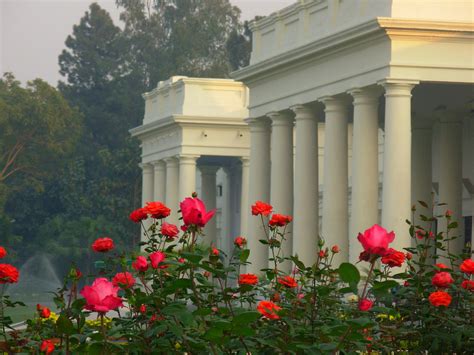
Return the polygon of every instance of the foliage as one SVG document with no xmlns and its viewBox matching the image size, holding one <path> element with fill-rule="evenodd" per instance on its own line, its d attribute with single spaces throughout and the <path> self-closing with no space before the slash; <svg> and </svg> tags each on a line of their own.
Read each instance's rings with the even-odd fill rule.
<svg viewBox="0 0 474 355">
<path fill-rule="evenodd" d="M 343 263 L 336 268 L 332 260 L 339 251 L 337 246 L 328 247 L 320 240 L 317 261 L 312 265 L 305 265 L 295 256 L 282 256 L 280 245 L 286 237 L 285 229 L 291 217 L 269 219 L 280 223 L 268 223 L 267 217 L 261 215 L 264 232 L 261 242 L 269 248 L 270 266 L 258 275 L 244 274 L 250 251 L 245 248 L 245 238 L 238 237 L 229 256 L 212 246 L 201 244 L 202 226 L 189 221 L 182 235 L 165 236 L 162 232 L 164 219 L 170 212 L 163 204 L 157 204 L 151 214 L 151 205 L 133 212 L 130 218 L 137 223 L 154 215 L 140 254 L 105 253 L 102 262 L 96 264 L 97 276 L 110 278 L 118 287 L 125 306 L 114 316 L 99 312 L 97 321 L 90 321 L 90 309 L 95 304 L 110 304 L 110 310 L 118 307 L 82 292 L 86 299 L 78 297 L 77 283 L 82 275 L 74 266 L 54 298 L 60 312 L 47 318 L 40 310 L 35 318 L 27 321 L 28 329 L 7 339 L 10 350 L 35 351 L 43 341 L 56 341 L 55 346 L 67 352 L 114 353 L 119 352 L 142 353 L 267 353 L 312 354 L 407 351 L 411 353 L 467 353 L 474 348 L 474 290 L 462 286 L 474 275 L 474 262 L 465 255 L 444 255 L 447 242 L 456 227 L 451 220 L 448 229 L 434 237 L 420 226 L 411 225 L 410 232 L 416 245 L 401 257 L 386 245 L 370 252 L 367 248 L 361 255 L 362 264 L 359 268 L 349 263 Z M 453 279 L 449 285 L 437 285 L 433 277 L 445 266 Z M 450 294 L 450 304 L 442 307 L 430 300 L 435 291 Z M 383 240 L 394 240 L 382 227 L 374 226 L 358 239 L 368 238 L 375 228 Z M 195 212 L 205 211 L 203 204 L 196 204 L 197 210 L 182 209 L 189 216 L 199 216 Z M 431 263 L 433 255 L 441 255 L 450 266 Z M 289 274 L 284 270 L 289 260 L 296 266 Z M 117 273 L 129 272 L 128 279 Z M 118 290 L 108 289 L 115 296 Z M 449 215 L 436 217 L 450 219 Z M 369 272 L 361 272 L 367 266 Z"/>
</svg>

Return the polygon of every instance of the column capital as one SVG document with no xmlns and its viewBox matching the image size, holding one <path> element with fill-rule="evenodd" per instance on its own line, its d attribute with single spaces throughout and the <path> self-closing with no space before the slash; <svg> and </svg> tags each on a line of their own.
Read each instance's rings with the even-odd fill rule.
<svg viewBox="0 0 474 355">
<path fill-rule="evenodd" d="M 249 125 L 250 131 L 251 132 L 264 132 L 268 131 L 269 133 L 270 125 L 270 121 L 268 118 L 264 117 L 259 117 L 261 118 L 250 118 L 243 120 Z"/>
<path fill-rule="evenodd" d="M 157 160 L 150 163 L 153 165 L 153 166 L 155 170 L 164 169 L 166 164 L 164 160 Z"/>
<path fill-rule="evenodd" d="M 290 107 L 290 108 L 295 114 L 295 120 L 310 119 L 315 121 L 316 117 L 314 110 L 310 107 L 306 105 L 302 104 L 297 104 Z"/>
<path fill-rule="evenodd" d="M 392 96 L 411 96 L 411 90 L 420 82 L 415 80 L 393 79 L 388 78 L 378 81 L 377 84 L 383 86 L 385 89 L 385 97 Z"/>
<path fill-rule="evenodd" d="M 325 113 L 332 112 L 346 112 L 348 111 L 348 107 L 350 103 L 347 99 L 339 98 L 337 98 L 333 96 L 325 96 L 320 98 L 319 97 L 318 101 L 324 104 L 325 108 L 325 110 L 324 108 Z"/>
<path fill-rule="evenodd" d="M 274 126 L 293 126 L 293 117 L 287 112 L 281 112 L 273 111 L 266 114 L 266 115 L 271 121 L 272 128 Z"/>
<path fill-rule="evenodd" d="M 381 95 L 383 91 L 381 87 L 357 88 L 352 88 L 346 92 L 353 97 L 353 104 L 356 105 L 378 104 L 378 100 Z"/>
<path fill-rule="evenodd" d="M 449 110 L 444 106 L 440 106 L 434 110 L 434 116 L 436 117 L 437 121 L 441 123 L 452 124 L 458 124 L 462 123 L 462 117 L 454 111 L 450 110 Z"/>
<path fill-rule="evenodd" d="M 138 165 L 143 171 L 143 173 L 152 173 L 153 171 L 153 165 L 149 163 L 139 163 Z"/>
<path fill-rule="evenodd" d="M 165 162 L 167 166 L 173 166 L 178 164 L 178 160 L 176 156 L 171 156 L 173 157 L 167 157 L 163 159 Z"/>
<path fill-rule="evenodd" d="M 249 167 L 250 163 L 250 157 L 241 157 L 239 158 L 242 164 L 242 166 Z"/>
<path fill-rule="evenodd" d="M 178 156 L 179 164 L 196 164 L 196 160 L 201 156 L 199 155 L 184 154 Z"/>
<path fill-rule="evenodd" d="M 198 165 L 198 169 L 200 170 L 202 175 L 215 175 L 216 173 L 220 168 L 220 166 L 218 165 Z"/>
</svg>

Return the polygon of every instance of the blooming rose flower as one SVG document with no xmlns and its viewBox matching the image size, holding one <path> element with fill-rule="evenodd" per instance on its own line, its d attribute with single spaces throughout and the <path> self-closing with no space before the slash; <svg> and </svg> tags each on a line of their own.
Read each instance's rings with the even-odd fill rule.
<svg viewBox="0 0 474 355">
<path fill-rule="evenodd" d="M 153 269 L 157 269 L 158 268 L 160 263 L 164 261 L 166 257 L 166 254 L 160 251 L 158 251 L 151 253 L 149 256 L 150 262 L 151 260 L 151 265 Z"/>
<path fill-rule="evenodd" d="M 137 271 L 141 272 L 145 272 L 148 268 L 148 264 L 147 259 L 143 256 L 138 256 L 136 260 L 132 263 L 132 267 Z"/>
<path fill-rule="evenodd" d="M 277 306 L 274 302 L 268 301 L 263 300 L 258 303 L 257 307 L 257 311 L 263 315 L 266 318 L 270 319 L 275 320 L 280 318 L 276 312 L 280 311 L 281 307 Z"/>
<path fill-rule="evenodd" d="M 447 292 L 441 291 L 438 291 L 431 293 L 428 299 L 431 304 L 436 307 L 442 306 L 446 306 L 447 307 L 450 305 L 452 298 Z"/>
<path fill-rule="evenodd" d="M 114 249 L 114 243 L 112 239 L 107 237 L 103 238 L 99 238 L 94 241 L 92 245 L 92 249 L 97 252 L 103 252 L 101 253 L 107 252 L 113 249 Z"/>
<path fill-rule="evenodd" d="M 454 281 L 450 274 L 447 272 L 438 272 L 433 276 L 432 280 L 432 284 L 437 287 L 442 288 L 446 288 L 450 286 Z"/>
<path fill-rule="evenodd" d="M 217 248 L 213 247 L 211 249 L 211 254 L 215 256 L 218 256 L 219 254 L 219 250 Z"/>
<path fill-rule="evenodd" d="M 297 283 L 295 279 L 293 277 L 289 276 L 284 276 L 286 277 L 282 277 L 278 278 L 278 283 L 284 286 L 289 288 L 293 288 L 297 287 Z"/>
<path fill-rule="evenodd" d="M 171 211 L 166 205 L 161 202 L 156 201 L 158 202 L 146 202 L 146 206 L 142 209 L 152 217 L 156 219 L 160 219 L 165 218 L 169 216 Z"/>
<path fill-rule="evenodd" d="M 179 231 L 176 225 L 164 222 L 163 221 L 161 228 L 161 233 L 165 236 L 171 238 L 173 238 L 177 236 Z"/>
<path fill-rule="evenodd" d="M 446 265 L 442 263 L 439 263 L 435 264 L 436 267 L 440 269 L 448 269 L 450 268 Z"/>
<path fill-rule="evenodd" d="M 470 274 L 474 274 L 474 261 L 471 259 L 465 259 L 460 266 L 460 270 L 464 273 Z"/>
<path fill-rule="evenodd" d="M 89 310 L 98 312 L 103 313 L 116 309 L 123 306 L 121 298 L 117 296 L 119 288 L 105 278 L 97 278 L 91 286 L 85 286 L 80 293 L 85 298 L 86 302 L 85 308 Z"/>
<path fill-rule="evenodd" d="M 470 291 L 474 291 L 474 281 L 470 280 L 465 280 L 461 283 L 461 287 L 465 289 Z"/>
<path fill-rule="evenodd" d="M 281 299 L 280 293 L 276 292 L 271 296 L 271 301 L 274 302 L 279 302 Z"/>
<path fill-rule="evenodd" d="M 248 273 L 250 274 L 240 274 L 239 277 L 238 281 L 239 285 L 254 285 L 258 283 L 258 277 L 254 274 Z"/>
<path fill-rule="evenodd" d="M 49 308 L 47 307 L 42 307 L 41 311 L 40 312 L 40 317 L 43 318 L 47 319 L 48 318 L 51 316 L 51 312 Z"/>
<path fill-rule="evenodd" d="M 178 257 L 178 262 L 181 263 L 185 263 L 185 258 L 181 257 L 179 259 Z"/>
<path fill-rule="evenodd" d="M 120 287 L 124 289 L 128 289 L 134 285 L 136 281 L 132 274 L 128 272 L 119 272 L 113 277 L 112 282 L 114 286 L 116 286 Z"/>
<path fill-rule="evenodd" d="M 362 245 L 365 251 L 373 255 L 384 256 L 388 249 L 389 244 L 394 241 L 395 235 L 393 231 L 389 233 L 382 227 L 376 224 L 370 228 L 366 230 L 363 234 L 359 233 L 358 238 L 359 241 Z"/>
<path fill-rule="evenodd" d="M 193 225 L 200 227 L 204 227 L 207 223 L 214 215 L 216 210 L 214 209 L 211 211 L 207 211 L 203 201 L 196 197 L 197 198 L 186 198 L 180 203 L 180 207 L 183 218 L 183 221 L 186 226 Z"/>
<path fill-rule="evenodd" d="M 147 308 L 145 304 L 141 304 L 140 309 L 139 307 L 139 311 L 141 314 L 145 314 L 147 309 Z"/>
<path fill-rule="evenodd" d="M 256 201 L 254 205 L 251 206 L 252 211 L 252 215 L 259 215 L 268 216 L 272 211 L 273 207 L 270 205 L 261 201 Z"/>
<path fill-rule="evenodd" d="M 269 225 L 272 226 L 277 226 L 281 227 L 285 226 L 292 221 L 292 218 L 293 217 L 280 214 L 273 214 L 269 222 Z"/>
<path fill-rule="evenodd" d="M 49 340 L 43 340 L 40 346 L 40 351 L 45 353 L 48 354 L 52 353 L 54 351 L 55 347 L 53 341 L 48 339 Z"/>
<path fill-rule="evenodd" d="M 243 236 L 240 236 L 236 237 L 234 241 L 234 245 L 240 248 L 242 248 L 245 244 L 246 246 L 247 242 L 246 238 L 242 237 Z"/>
<path fill-rule="evenodd" d="M 9 264 L 0 264 L 0 284 L 11 283 L 18 283 L 19 273 L 18 269 L 13 266 Z"/>
<path fill-rule="evenodd" d="M 144 220 L 148 218 L 147 210 L 143 208 L 139 208 L 130 213 L 129 218 L 131 220 L 136 223 L 140 223 L 143 219 Z"/>
<path fill-rule="evenodd" d="M 5 248 L 0 246 L 0 258 L 4 258 L 7 254 L 7 252 Z"/>
<path fill-rule="evenodd" d="M 340 252 L 340 249 L 338 245 L 334 245 L 334 247 L 333 245 L 331 249 L 332 253 L 333 253 L 335 254 Z"/>
<path fill-rule="evenodd" d="M 391 267 L 398 267 L 402 266 L 402 265 L 405 260 L 405 254 L 392 248 L 389 248 L 385 255 L 382 257 L 381 261 L 382 263 L 390 266 Z"/>
<path fill-rule="evenodd" d="M 365 299 L 360 300 L 359 304 L 358 305 L 359 310 L 364 311 L 368 311 L 372 308 L 373 304 L 374 303 L 370 300 L 365 298 Z"/>
</svg>

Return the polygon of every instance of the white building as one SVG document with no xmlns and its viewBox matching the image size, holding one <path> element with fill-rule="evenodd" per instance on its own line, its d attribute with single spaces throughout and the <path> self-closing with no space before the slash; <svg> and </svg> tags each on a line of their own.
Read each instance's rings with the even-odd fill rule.
<svg viewBox="0 0 474 355">
<path fill-rule="evenodd" d="M 252 24 L 253 44 L 250 65 L 232 74 L 233 78 L 244 83 L 249 89 L 248 114 L 242 106 L 250 132 L 249 181 L 241 180 L 250 191 L 243 194 L 241 232 L 248 238 L 253 272 L 267 266 L 267 249 L 257 241 L 261 238 L 259 220 L 250 216 L 249 207 L 256 200 L 269 201 L 278 212 L 293 215 L 295 219 L 284 252 L 297 254 L 306 264 L 315 261 L 318 230 L 329 244 L 338 244 L 342 250 L 338 260 L 356 260 L 360 251 L 356 235 L 377 222 L 397 233 L 394 248 L 400 249 L 411 243 L 405 219 L 411 219 L 411 205 L 418 200 L 430 201 L 433 192 L 436 201 L 446 202 L 461 225 L 460 232 L 468 239 L 473 238 L 472 218 L 474 206 L 474 118 L 473 114 L 474 80 L 473 3 L 469 0 L 302 0 Z M 203 140 L 196 133 L 185 154 L 193 154 Z M 143 163 L 157 161 L 162 156 L 149 154 L 144 140 Z M 247 158 L 248 145 L 229 155 Z M 135 135 L 146 131 L 147 113 L 143 126 L 133 131 Z M 181 177 L 180 184 L 188 184 L 187 192 L 194 183 Z M 460 251 L 464 240 L 460 239 L 452 251 Z M 438 219 L 438 230 L 445 230 L 444 219 Z M 202 131 L 201 122 L 196 119 L 195 130 Z M 149 181 L 148 173 L 144 168 L 144 182 Z M 209 147 L 207 154 L 220 156 Z M 189 112 L 201 109 L 193 104 Z M 149 138 L 156 134 L 149 130 Z M 435 213 L 444 213 L 445 207 Z"/>
</svg>

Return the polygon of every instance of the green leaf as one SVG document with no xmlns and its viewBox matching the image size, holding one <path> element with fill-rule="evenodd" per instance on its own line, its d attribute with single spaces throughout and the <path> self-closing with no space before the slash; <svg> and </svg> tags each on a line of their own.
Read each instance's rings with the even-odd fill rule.
<svg viewBox="0 0 474 355">
<path fill-rule="evenodd" d="M 236 315 L 232 321 L 233 326 L 234 325 L 245 325 L 251 323 L 255 321 L 261 317 L 260 313 L 252 311 L 248 311 L 250 312 L 246 312 Z"/>
<path fill-rule="evenodd" d="M 426 208 L 428 208 L 428 206 L 426 202 L 419 200 L 418 203 L 422 206 Z"/>
<path fill-rule="evenodd" d="M 199 262 L 203 257 L 203 256 L 198 254 L 192 253 L 183 252 L 182 254 L 181 252 L 181 256 L 186 259 L 193 263 L 199 263 Z"/>
<path fill-rule="evenodd" d="M 386 280 L 388 281 L 379 282 L 375 281 L 372 289 L 375 291 L 387 291 L 392 288 L 399 286 L 399 285 L 396 281 L 392 280 Z"/>
<path fill-rule="evenodd" d="M 299 257 L 291 256 L 291 259 L 300 270 L 304 270 L 305 269 L 305 265 L 297 258 Z"/>
<path fill-rule="evenodd" d="M 360 275 L 359 271 L 353 264 L 347 263 L 342 263 L 339 268 L 338 271 L 340 277 L 342 281 L 352 284 L 358 284 L 360 280 Z"/>
<path fill-rule="evenodd" d="M 448 229 L 453 229 L 458 227 L 458 223 L 459 222 L 456 221 L 452 222 L 448 225 Z"/>
<path fill-rule="evenodd" d="M 74 334 L 75 331 L 74 328 L 72 321 L 64 315 L 60 315 L 56 323 L 58 331 L 59 332 L 63 334 L 70 335 Z"/>
<path fill-rule="evenodd" d="M 250 250 L 249 249 L 246 249 L 242 250 L 242 251 L 240 255 L 240 261 L 241 263 L 245 263 L 247 260 L 249 256 L 250 252 Z"/>
</svg>

